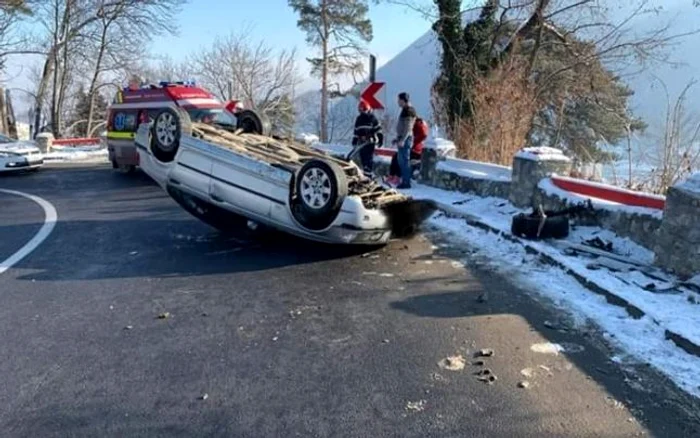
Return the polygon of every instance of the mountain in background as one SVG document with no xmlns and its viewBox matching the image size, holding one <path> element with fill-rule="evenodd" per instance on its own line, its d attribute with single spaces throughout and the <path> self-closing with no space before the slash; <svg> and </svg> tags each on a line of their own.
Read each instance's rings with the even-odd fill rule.
<svg viewBox="0 0 700 438">
<path fill-rule="evenodd" d="M 662 137 L 668 99 L 658 80 L 662 80 L 666 84 L 672 103 L 685 86 L 694 78 L 700 79 L 700 53 L 696 48 L 700 42 L 700 35 L 696 34 L 678 40 L 666 50 L 674 65 L 658 62 L 647 68 L 644 72 L 625 78 L 636 94 L 630 99 L 630 109 L 649 124 L 648 132 L 635 139 L 636 143 L 654 144 Z M 386 86 L 378 95 L 386 107 L 386 111 L 377 113 L 391 122 L 398 113 L 396 97 L 399 92 L 405 91 L 409 93 L 419 114 L 431 122 L 433 115 L 430 90 L 440 62 L 440 48 L 435 34 L 431 29 L 404 50 L 377 70 L 377 81 L 386 82 Z M 700 7 L 693 7 L 691 0 L 667 0 L 662 3 L 663 9 L 658 15 L 639 20 L 635 27 L 641 31 L 653 28 L 666 21 L 673 20 L 672 33 L 679 34 L 700 27 Z M 334 102 L 330 111 L 334 133 L 332 140 L 337 142 L 348 141 L 356 111 L 358 97 L 348 96 Z M 296 100 L 298 108 L 307 117 L 300 117 L 297 122 L 297 132 L 317 132 L 319 119 L 310 115 L 316 113 L 320 100 L 317 92 L 306 92 Z M 700 116 L 700 82 L 688 92 L 687 107 L 689 114 Z M 464 22 L 476 19 L 479 12 L 475 10 L 467 12 Z M 366 86 L 365 82 L 354 88 L 357 92 Z"/>
</svg>

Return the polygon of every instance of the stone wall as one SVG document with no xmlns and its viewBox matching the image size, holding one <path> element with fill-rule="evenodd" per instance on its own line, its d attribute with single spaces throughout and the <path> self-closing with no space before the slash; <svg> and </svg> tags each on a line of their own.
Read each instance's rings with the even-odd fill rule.
<svg viewBox="0 0 700 438">
<path fill-rule="evenodd" d="M 659 229 L 662 223 L 662 212 L 653 210 L 633 207 L 627 209 L 609 208 L 605 204 L 593 203 L 593 210 L 575 217 L 573 222 L 578 225 L 589 226 L 596 226 L 611 230 L 620 236 L 628 238 L 636 243 L 649 249 L 653 249 L 657 241 Z M 587 197 L 568 193 L 555 187 L 548 178 L 541 181 L 536 189 L 533 200 L 535 205 L 542 205 L 545 210 L 560 210 L 587 201 Z"/>
<path fill-rule="evenodd" d="M 666 268 L 674 271 L 683 277 L 690 277 L 700 273 L 700 173 L 686 182 L 670 188 L 667 193 L 664 219 L 658 232 L 658 237 L 653 247 L 656 258 L 656 263 Z"/>
<path fill-rule="evenodd" d="M 512 181 L 500 181 L 473 177 L 440 169 L 439 162 L 443 159 L 431 150 L 424 151 L 421 172 L 421 182 L 441 189 L 472 193 L 479 196 L 493 196 L 507 199 L 520 208 L 531 208 L 541 204 L 545 210 L 559 210 L 586 201 L 588 197 L 571 193 L 554 186 L 548 178 L 553 174 L 567 175 L 572 163 L 557 150 L 550 148 L 532 148 L 521 151 L 513 160 L 513 168 Z M 574 218 L 574 223 L 587 226 L 596 226 L 608 229 L 647 248 L 663 250 L 666 246 L 658 247 L 660 240 L 670 241 L 661 231 L 664 215 L 661 211 L 645 208 L 612 206 L 603 202 L 593 202 L 593 210 Z M 685 211 L 683 205 L 690 205 L 687 199 L 665 215 L 681 216 L 686 219 L 678 219 L 687 227 L 690 222 L 690 211 Z M 679 233 L 671 227 L 666 226 L 665 234 Z M 697 225 L 693 235 L 700 235 L 700 225 Z M 699 215 L 700 209 L 687 207 Z M 700 217 L 695 217 L 695 223 L 700 224 Z M 669 248 L 668 254 L 673 254 L 675 250 Z M 693 251 L 684 250 L 687 255 Z M 661 255 L 660 264 L 665 259 Z M 683 243 L 674 243 L 677 247 Z"/>
<path fill-rule="evenodd" d="M 484 179 L 466 177 L 455 172 L 443 170 L 437 170 L 431 174 L 432 178 L 427 184 L 443 189 L 458 191 L 464 193 L 472 193 L 484 197 L 493 197 L 508 198 L 511 188 L 511 181 L 503 181 Z"/>
</svg>

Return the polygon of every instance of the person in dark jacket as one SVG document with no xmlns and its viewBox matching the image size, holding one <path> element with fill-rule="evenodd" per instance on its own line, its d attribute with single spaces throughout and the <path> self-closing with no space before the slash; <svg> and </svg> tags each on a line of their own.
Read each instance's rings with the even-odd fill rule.
<svg viewBox="0 0 700 438">
<path fill-rule="evenodd" d="M 368 103 L 361 99 L 358 108 L 359 114 L 355 120 L 354 133 L 352 143 L 353 146 L 364 145 L 359 152 L 364 172 L 371 175 L 373 171 L 373 158 L 376 146 L 382 147 L 383 141 L 383 134 L 381 125 L 378 119 L 372 112 Z"/>
<path fill-rule="evenodd" d="M 411 188 L 411 177 L 410 154 L 413 144 L 413 129 L 417 118 L 417 114 L 410 102 L 410 97 L 408 93 L 403 92 L 398 95 L 398 104 L 401 108 L 401 112 L 397 123 L 396 136 L 392 143 L 397 147 L 397 156 L 399 167 L 401 171 L 401 182 L 397 188 L 402 189 L 406 189 Z"/>
</svg>

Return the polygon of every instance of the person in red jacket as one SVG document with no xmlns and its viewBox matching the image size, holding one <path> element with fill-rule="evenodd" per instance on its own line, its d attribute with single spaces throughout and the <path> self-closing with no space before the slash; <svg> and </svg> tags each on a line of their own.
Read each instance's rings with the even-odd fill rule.
<svg viewBox="0 0 700 438">
<path fill-rule="evenodd" d="M 427 139 L 429 132 L 429 128 L 426 122 L 421 118 L 417 118 L 412 131 L 413 139 L 413 145 L 410 152 L 410 160 L 420 160 L 425 140 Z M 398 163 L 397 153 L 391 159 L 389 175 L 386 181 L 392 185 L 398 185 L 401 179 L 400 175 L 401 175 L 400 167 Z"/>
</svg>

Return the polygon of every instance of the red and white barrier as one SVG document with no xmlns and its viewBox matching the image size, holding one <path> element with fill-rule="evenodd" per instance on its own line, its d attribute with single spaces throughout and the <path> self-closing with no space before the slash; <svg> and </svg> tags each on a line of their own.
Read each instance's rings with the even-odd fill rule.
<svg viewBox="0 0 700 438">
<path fill-rule="evenodd" d="M 392 157 L 397 153 L 396 149 L 384 148 L 375 148 L 375 155 L 380 156 Z"/>
<path fill-rule="evenodd" d="M 637 192 L 609 185 L 573 178 L 558 176 L 552 176 L 551 181 L 558 188 L 574 193 L 626 205 L 664 210 L 666 197 L 642 192 Z"/>
<path fill-rule="evenodd" d="M 53 145 L 66 146 L 75 146 L 96 145 L 100 145 L 100 138 L 62 138 L 60 139 L 54 139 L 52 142 Z"/>
</svg>

